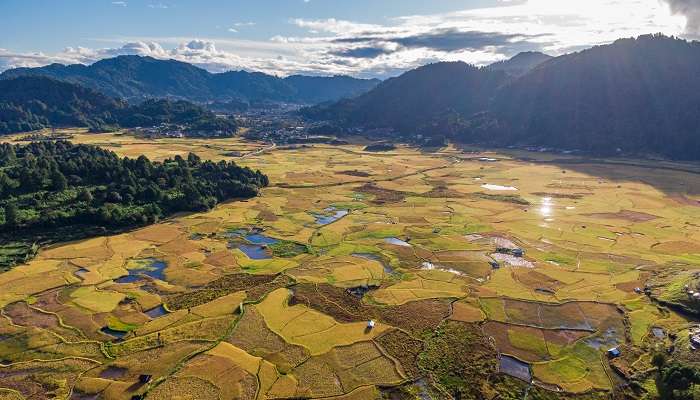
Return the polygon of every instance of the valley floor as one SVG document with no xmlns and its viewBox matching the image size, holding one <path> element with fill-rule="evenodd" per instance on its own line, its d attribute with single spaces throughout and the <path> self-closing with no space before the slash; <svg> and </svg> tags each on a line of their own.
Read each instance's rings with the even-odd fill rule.
<svg viewBox="0 0 700 400">
<path fill-rule="evenodd" d="M 71 141 L 99 145 L 129 158 L 144 154 L 155 161 L 191 151 L 206 159 L 235 161 L 268 174 L 271 185 L 252 201 L 223 203 L 210 212 L 182 216 L 127 233 L 44 248 L 33 261 L 0 275 L 0 398 L 84 398 L 127 399 L 144 393 L 151 399 L 377 398 L 392 387 L 401 387 L 401 395 L 444 397 L 450 392 L 475 390 L 492 397 L 510 387 L 520 399 L 532 380 L 532 390 L 598 396 L 619 388 L 626 378 L 635 377 L 649 394 L 654 393 L 651 353 L 674 345 L 673 357 L 700 366 L 700 355 L 689 350 L 688 334 L 692 321 L 656 302 L 699 309 L 680 288 L 697 283 L 700 261 L 700 177 L 691 170 L 653 169 L 641 166 L 558 161 L 549 155 L 497 152 L 466 152 L 452 147 L 431 154 L 404 147 L 385 153 L 369 153 L 359 146 L 270 147 L 237 139 L 173 139 L 143 140 L 120 134 L 91 135 L 76 130 Z M 623 354 L 610 361 L 605 351 L 616 346 Z M 471 353 L 450 344 L 472 344 Z M 443 367 L 457 375 L 444 377 Z"/>
</svg>

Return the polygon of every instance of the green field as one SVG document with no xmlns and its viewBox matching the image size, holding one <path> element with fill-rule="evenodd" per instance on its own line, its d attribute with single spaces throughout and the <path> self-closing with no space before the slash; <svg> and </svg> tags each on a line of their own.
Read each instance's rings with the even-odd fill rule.
<svg viewBox="0 0 700 400">
<path fill-rule="evenodd" d="M 673 341 L 652 335 L 652 327 L 686 340 L 690 321 L 665 305 L 688 304 L 682 286 L 698 284 L 694 273 L 700 270 L 700 174 L 667 170 L 634 160 L 613 166 L 544 154 L 473 152 L 450 147 L 432 154 L 405 147 L 382 153 L 365 152 L 362 145 L 326 146 L 260 151 L 266 145 L 235 139 L 140 139 L 120 134 L 92 135 L 73 130 L 73 142 L 98 144 L 125 156 L 147 155 L 155 161 L 192 151 L 204 159 L 231 160 L 230 154 L 244 154 L 234 161 L 265 172 L 272 183 L 258 198 L 221 204 L 209 212 L 176 216 L 161 223 L 118 235 L 42 247 L 33 260 L 0 274 L 0 398 L 30 398 L 42 392 L 46 397 L 128 399 L 145 393 L 146 398 L 249 399 L 315 398 L 374 399 L 390 391 L 441 398 L 458 391 L 466 398 L 491 398 L 507 384 L 497 366 L 499 353 L 528 363 L 539 395 L 562 393 L 606 396 L 617 384 L 605 351 L 617 345 L 625 349 L 623 361 L 635 372 L 643 371 L 655 349 L 670 347 Z M 0 261 L 21 251 L 20 243 L 0 247 Z M 683 351 L 683 361 L 700 367 L 700 355 Z M 651 298 L 637 291 L 648 283 L 654 288 Z M 641 387 L 649 387 L 650 375 L 642 375 Z M 152 375 L 148 383 L 139 383 L 139 375 Z M 524 257 L 514 256 L 513 248 L 523 249 Z"/>
</svg>

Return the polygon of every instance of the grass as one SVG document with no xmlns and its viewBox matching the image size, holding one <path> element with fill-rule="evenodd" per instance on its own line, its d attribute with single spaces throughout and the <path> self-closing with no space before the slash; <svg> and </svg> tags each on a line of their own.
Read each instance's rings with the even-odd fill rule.
<svg viewBox="0 0 700 400">
<path fill-rule="evenodd" d="M 645 353 L 644 340 L 650 326 L 662 326 L 672 332 L 682 332 L 682 319 L 658 311 L 632 289 L 649 279 L 661 301 L 680 301 L 698 255 L 690 244 L 700 240 L 700 229 L 686 222 L 700 217 L 693 188 L 700 186 L 698 177 L 619 166 L 612 169 L 586 165 L 563 174 L 560 167 L 536 160 L 524 162 L 499 154 L 485 154 L 501 161 L 483 164 L 451 147 L 429 155 L 405 147 L 391 153 L 371 154 L 354 145 L 339 147 L 320 145 L 302 149 L 269 152 L 236 160 L 240 165 L 263 169 L 274 184 L 253 200 L 221 204 L 211 211 L 172 218 L 164 223 L 114 236 L 61 244 L 41 249 L 32 261 L 0 274 L 0 304 L 5 315 L 17 316 L 7 304 L 32 298 L 32 306 L 56 313 L 64 324 L 78 328 L 93 346 L 64 344 L 50 332 L 60 328 L 12 326 L 0 321 L 0 328 L 17 336 L 0 346 L 0 358 L 67 358 L 45 367 L 54 376 L 76 356 L 98 357 L 100 343 L 109 340 L 97 333 L 104 325 L 130 332 L 137 337 L 118 344 L 102 344 L 115 363 L 134 373 L 151 373 L 164 379 L 163 388 L 150 390 L 155 398 L 183 393 L 218 394 L 225 397 L 256 397 L 242 389 L 256 387 L 258 378 L 268 397 L 342 396 L 360 399 L 376 393 L 376 385 L 398 385 L 395 373 L 385 358 L 369 359 L 371 340 L 399 360 L 404 373 L 432 376 L 439 387 L 497 393 L 502 386 L 515 398 L 523 398 L 520 388 L 493 377 L 487 381 L 470 364 L 489 372 L 495 348 L 479 347 L 484 337 L 471 326 L 505 323 L 498 346 L 531 357 L 536 378 L 574 392 L 609 388 L 598 351 L 584 344 L 583 335 L 600 335 L 612 327 L 618 339 L 624 339 L 626 315 L 633 346 Z M 204 159 L 223 160 L 230 152 L 249 153 L 264 146 L 235 138 L 212 141 L 167 139 L 148 141 L 117 134 L 92 135 L 71 130 L 75 142 L 108 144 L 117 154 L 161 159 L 193 151 Z M 251 260 L 230 247 L 225 234 L 229 228 L 258 227 L 281 242 L 271 246 L 272 260 Z M 490 236 L 508 236 L 524 247 L 533 268 L 502 266 L 496 271 L 486 262 L 494 249 Z M 113 283 L 141 260 L 152 258 L 168 262 L 164 282 Z M 253 374 L 222 354 L 191 355 L 217 347 L 221 338 L 237 348 L 236 360 L 258 359 L 259 370 Z M 331 207 L 354 210 L 348 217 L 319 228 L 308 211 Z M 290 305 L 288 288 L 308 287 L 325 288 L 297 305 Z M 518 195 L 482 193 L 481 183 L 504 182 L 518 187 Z M 345 288 L 366 284 L 379 285 L 361 299 L 347 300 Z M 22 255 L 24 244 L 0 245 L 0 260 Z M 172 312 L 153 320 L 140 312 L 165 303 Z M 459 271 L 463 275 L 419 269 L 424 261 Z M 411 247 L 391 246 L 384 238 L 410 239 Z M 533 398 L 553 398 L 552 393 L 536 387 L 529 392 Z M 376 330 L 366 335 L 364 328 L 369 317 L 381 321 Z M 550 216 L 542 215 L 542 200 L 551 196 Z M 104 393 L 125 392 L 127 387 L 116 383 Z M 378 255 L 381 262 L 354 257 L 359 253 Z M 230 385 L 220 376 L 216 374 L 230 368 Z M 100 378 L 85 376 L 85 389 Z M 513 328 L 508 323 L 534 326 L 527 329 Z M 25 386 L 19 388 L 25 397 L 32 395 Z M 554 291 L 554 296 L 537 291 L 543 288 Z M 346 171 L 366 171 L 372 174 L 350 174 Z"/>
<path fill-rule="evenodd" d="M 130 332 L 138 328 L 138 325 L 126 323 L 122 321 L 115 316 L 111 315 L 107 319 L 107 327 L 115 331 L 122 332 Z"/>
<path fill-rule="evenodd" d="M 311 251 L 309 246 L 290 241 L 279 241 L 268 246 L 269 249 L 271 250 L 274 257 L 288 258 L 292 258 L 300 255 L 310 253 Z"/>
</svg>

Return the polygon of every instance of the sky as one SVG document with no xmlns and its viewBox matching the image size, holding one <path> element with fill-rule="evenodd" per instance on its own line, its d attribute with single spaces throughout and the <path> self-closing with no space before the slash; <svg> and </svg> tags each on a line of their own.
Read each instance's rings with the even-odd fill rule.
<svg viewBox="0 0 700 400">
<path fill-rule="evenodd" d="M 0 71 L 16 67 L 34 67 L 56 62 L 64 64 L 80 63 L 89 64 L 104 58 L 132 54 L 189 62 L 213 72 L 244 69 L 284 76 L 298 73 L 312 75 L 345 75 L 386 78 L 421 65 L 439 61 L 463 61 L 477 65 L 485 65 L 511 57 L 521 51 L 541 51 L 551 55 L 559 55 L 614 41 L 619 38 L 651 33 L 662 33 L 691 39 L 700 38 L 700 0 L 142 0 L 0 0 Z"/>
</svg>

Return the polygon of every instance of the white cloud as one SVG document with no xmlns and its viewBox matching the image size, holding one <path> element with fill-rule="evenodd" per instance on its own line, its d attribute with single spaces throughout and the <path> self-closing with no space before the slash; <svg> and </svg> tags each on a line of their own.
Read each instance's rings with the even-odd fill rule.
<svg viewBox="0 0 700 400">
<path fill-rule="evenodd" d="M 249 21 L 247 22 L 237 22 L 233 24 L 233 26 L 238 27 L 249 27 L 254 26 L 257 24 L 254 22 Z"/>
<path fill-rule="evenodd" d="M 117 6 L 126 7 L 127 5 L 128 4 L 124 1 L 112 1 L 112 4 Z"/>
<path fill-rule="evenodd" d="M 416 15 L 390 19 L 382 24 L 370 24 L 332 18 L 323 20 L 293 19 L 288 21 L 306 33 L 294 36 L 274 36 L 267 40 L 251 40 L 224 38 L 157 37 L 114 38 L 105 40 L 119 44 L 115 47 L 100 49 L 70 48 L 57 54 L 48 55 L 41 53 L 19 54 L 0 49 L 0 69 L 18 66 L 36 66 L 52 62 L 71 63 L 86 63 L 120 54 L 136 54 L 162 58 L 171 58 L 196 64 L 213 71 L 240 69 L 254 70 L 285 75 L 295 73 L 320 74 L 350 74 L 358 76 L 388 76 L 430 62 L 442 60 L 457 60 L 483 65 L 509 57 L 520 51 L 539 50 L 556 55 L 597 44 L 608 43 L 618 38 L 659 32 L 671 35 L 682 35 L 688 24 L 689 29 L 694 26 L 690 17 L 697 8 L 684 7 L 695 0 L 502 0 L 500 6 L 429 15 Z M 233 23 L 230 32 L 255 23 L 242 21 Z M 666 2 L 674 3 L 673 11 Z"/>
</svg>

